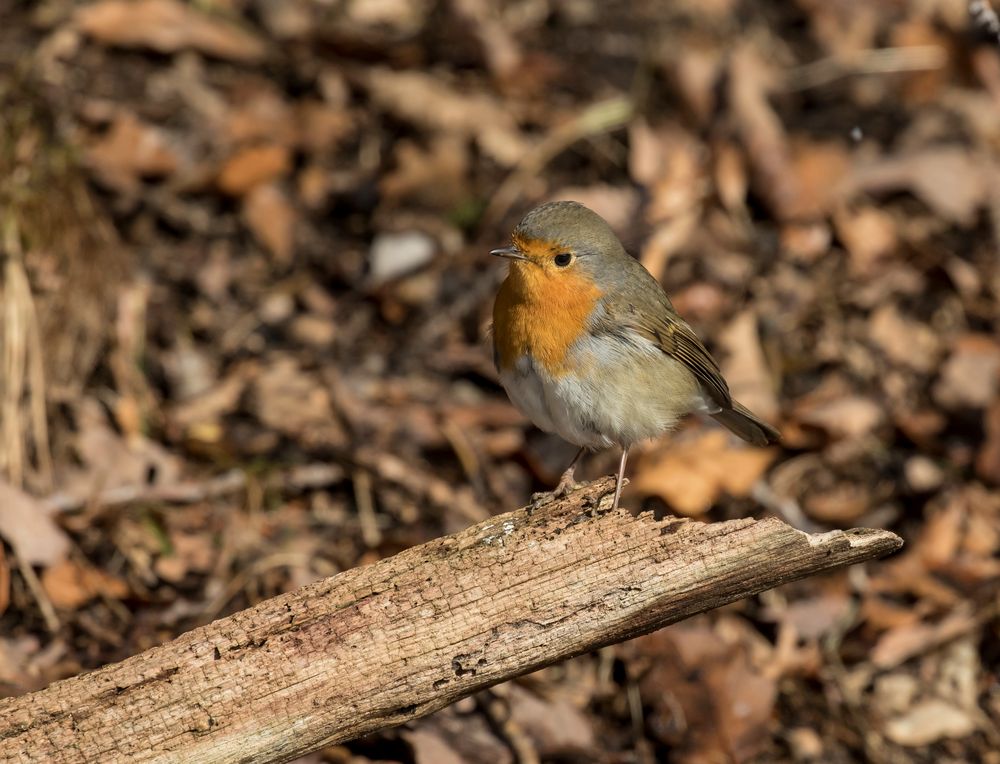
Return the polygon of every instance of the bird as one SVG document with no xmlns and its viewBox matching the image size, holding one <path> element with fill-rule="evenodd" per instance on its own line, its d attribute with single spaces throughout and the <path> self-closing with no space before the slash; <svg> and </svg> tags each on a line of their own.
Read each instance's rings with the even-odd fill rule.
<svg viewBox="0 0 1000 764">
<path fill-rule="evenodd" d="M 619 507 L 629 449 L 635 444 L 673 430 L 684 416 L 698 412 L 711 416 L 742 439 L 758 447 L 778 442 L 780 432 L 734 399 L 718 365 L 689 324 L 680 317 L 661 285 L 637 259 L 629 255 L 607 222 L 583 204 L 573 201 L 548 202 L 529 211 L 512 231 L 510 246 L 492 250 L 489 254 L 509 260 L 508 272 L 495 297 L 492 319 L 493 357 L 499 380 L 514 405 L 538 427 L 580 447 L 551 496 L 564 496 L 575 487 L 574 470 L 583 452 L 615 447 L 621 450 L 611 511 Z"/>
</svg>

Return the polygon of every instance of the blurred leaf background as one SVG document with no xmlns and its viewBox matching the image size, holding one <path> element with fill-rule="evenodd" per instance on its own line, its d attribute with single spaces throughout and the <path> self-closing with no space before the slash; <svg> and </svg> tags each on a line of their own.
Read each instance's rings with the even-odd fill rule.
<svg viewBox="0 0 1000 764">
<path fill-rule="evenodd" d="M 518 506 L 557 479 L 574 449 L 533 429 L 508 403 L 496 380 L 484 331 L 504 266 L 487 256 L 528 208 L 547 199 L 579 199 L 607 218 L 717 355 L 737 397 L 783 429 L 781 448 L 750 449 L 698 419 L 642 451 L 632 467 L 627 507 L 713 520 L 774 514 L 809 532 L 867 524 L 896 530 L 909 542 L 896 558 L 794 585 L 496 688 L 414 724 L 307 757 L 326 762 L 1000 762 L 1000 618 L 1000 27 L 990 2 L 655 0 L 125 0 L 0 2 L 0 693 L 18 694 L 127 656 L 208 620 Z M 587 477 L 612 472 L 615 454 L 596 454 L 583 463 Z"/>
</svg>

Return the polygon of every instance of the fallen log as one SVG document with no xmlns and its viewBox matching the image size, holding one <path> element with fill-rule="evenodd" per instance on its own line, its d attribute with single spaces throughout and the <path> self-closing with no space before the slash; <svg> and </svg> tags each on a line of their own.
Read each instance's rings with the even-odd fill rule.
<svg viewBox="0 0 1000 764">
<path fill-rule="evenodd" d="M 605 478 L 545 507 L 520 509 L 384 559 L 263 602 L 121 662 L 21 697 L 0 700 L 0 760 L 39 762 L 277 762 L 423 716 L 489 686 L 587 651 L 649 632 L 667 624 L 802 577 L 884 555 L 900 547 L 902 540 L 888 531 L 864 529 L 808 535 L 774 519 L 707 523 L 605 511 L 613 481 Z"/>
</svg>

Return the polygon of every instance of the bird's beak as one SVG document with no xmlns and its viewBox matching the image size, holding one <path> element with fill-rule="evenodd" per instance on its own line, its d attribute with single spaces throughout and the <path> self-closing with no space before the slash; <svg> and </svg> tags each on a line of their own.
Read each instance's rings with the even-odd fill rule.
<svg viewBox="0 0 1000 764">
<path fill-rule="evenodd" d="M 515 247 L 512 246 L 498 249 L 495 249 L 490 252 L 491 255 L 510 259 L 521 260 L 527 260 L 529 259 Z"/>
</svg>

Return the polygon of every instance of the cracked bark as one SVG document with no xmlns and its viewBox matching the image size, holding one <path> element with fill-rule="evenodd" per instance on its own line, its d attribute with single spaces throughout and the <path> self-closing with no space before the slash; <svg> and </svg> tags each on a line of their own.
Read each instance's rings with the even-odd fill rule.
<svg viewBox="0 0 1000 764">
<path fill-rule="evenodd" d="M 884 555 L 903 543 L 891 532 L 866 529 L 807 535 L 773 519 L 708 524 L 620 512 L 594 515 L 595 506 L 609 503 L 613 481 L 606 478 L 539 509 L 522 508 L 391 557 L 266 601 L 114 665 L 63 681 L 26 696 L 0 700 L 0 760 L 49 762 L 118 761 L 201 762 L 277 762 L 428 714 L 478 690 L 564 659 L 629 638 L 791 580 Z"/>
</svg>

